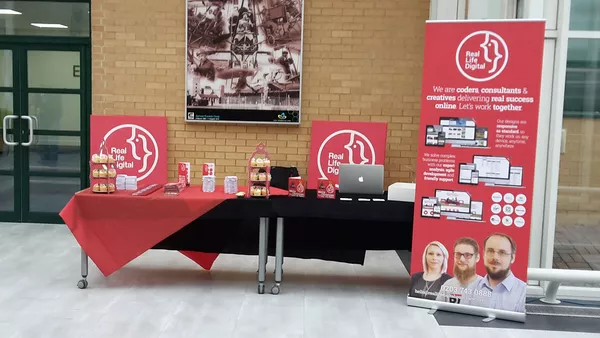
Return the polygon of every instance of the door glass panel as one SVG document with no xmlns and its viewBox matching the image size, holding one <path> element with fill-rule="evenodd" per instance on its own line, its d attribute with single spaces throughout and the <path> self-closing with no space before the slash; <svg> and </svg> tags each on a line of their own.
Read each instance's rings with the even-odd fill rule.
<svg viewBox="0 0 600 338">
<path fill-rule="evenodd" d="M 6 127 L 4 124 L 4 118 L 8 115 L 13 115 L 13 100 L 12 93 L 0 93 L 0 125 L 2 128 L 7 128 L 7 141 L 14 142 L 14 137 L 12 130 L 16 122 L 15 120 L 7 121 Z M 0 131 L 0 170 L 12 170 L 14 167 L 14 147 L 6 144 L 2 134 Z"/>
<path fill-rule="evenodd" d="M 29 148 L 29 170 L 35 173 L 40 172 L 80 173 L 81 165 L 81 146 L 79 137 L 65 136 L 57 136 L 35 135 L 34 142 Z"/>
<path fill-rule="evenodd" d="M 65 178 L 49 177 L 31 176 L 29 182 L 29 200 L 30 198 L 29 209 L 30 212 L 42 212 L 59 213 L 73 196 L 75 192 L 81 190 L 81 183 L 79 178 Z"/>
<path fill-rule="evenodd" d="M 559 183 L 553 268 L 585 270 L 600 270 L 600 171 L 597 167 L 600 163 L 600 40 L 569 39 L 563 121 L 563 127 L 559 179 Z"/>
<path fill-rule="evenodd" d="M 600 31 L 600 1 L 596 0 L 571 0 L 570 23 L 570 30 L 587 31 Z"/>
<path fill-rule="evenodd" d="M 0 87 L 12 87 L 13 76 L 12 51 L 10 50 L 0 50 Z"/>
<path fill-rule="evenodd" d="M 0 21 L 0 35 L 54 36 L 67 37 L 90 37 L 90 20 L 89 3 L 61 2 L 39 1 L 0 1 L 0 9 L 8 10 L 2 17 Z"/>
<path fill-rule="evenodd" d="M 7 211 L 11 212 L 14 211 L 14 177 L 10 176 L 0 175 L 0 211 Z"/>
<path fill-rule="evenodd" d="M 80 94 L 59 94 L 33 93 L 29 95 L 29 116 L 36 117 L 38 125 L 33 127 L 37 130 L 72 131 L 80 131 Z"/>
<path fill-rule="evenodd" d="M 27 54 L 28 88 L 35 88 L 72 89 L 80 89 L 80 78 L 81 74 L 80 61 L 80 52 L 76 51 L 43 51 L 29 50 Z"/>
</svg>

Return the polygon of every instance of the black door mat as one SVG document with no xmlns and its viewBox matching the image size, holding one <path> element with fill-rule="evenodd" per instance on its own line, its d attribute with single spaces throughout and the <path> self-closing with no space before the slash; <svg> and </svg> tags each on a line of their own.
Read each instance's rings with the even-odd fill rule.
<svg viewBox="0 0 600 338">
<path fill-rule="evenodd" d="M 437 311 L 434 316 L 440 326 L 484 327 L 530 330 L 560 331 L 571 332 L 600 333 L 600 303 L 594 302 L 575 301 L 567 300 L 558 305 L 551 305 L 543 303 L 536 299 L 530 299 L 526 305 L 527 311 L 527 318 L 525 323 L 521 323 L 497 319 L 487 323 L 482 322 L 483 317 L 474 316 L 442 311 Z"/>
</svg>

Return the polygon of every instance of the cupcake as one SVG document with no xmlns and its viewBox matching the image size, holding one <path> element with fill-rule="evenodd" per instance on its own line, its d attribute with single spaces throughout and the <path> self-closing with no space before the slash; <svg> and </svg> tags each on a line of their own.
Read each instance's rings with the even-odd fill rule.
<svg viewBox="0 0 600 338">
<path fill-rule="evenodd" d="M 264 164 L 265 167 L 269 167 L 270 165 L 270 159 L 267 158 L 263 160 Z"/>
<path fill-rule="evenodd" d="M 107 192 L 108 190 L 108 188 L 106 184 L 100 184 L 99 187 L 99 191 L 102 192 Z"/>
<path fill-rule="evenodd" d="M 108 168 L 108 177 L 110 177 L 111 178 L 116 177 L 117 173 L 115 169 L 114 168 L 110 168 L 109 170 Z"/>
<path fill-rule="evenodd" d="M 264 160 L 260 158 L 256 159 L 256 166 L 259 167 L 263 167 L 264 165 Z"/>
<path fill-rule="evenodd" d="M 99 171 L 98 169 L 94 169 L 92 172 L 93 179 L 94 178 L 98 178 L 99 176 Z"/>
<path fill-rule="evenodd" d="M 100 188 L 99 184 L 95 183 L 97 184 L 94 184 L 92 189 L 94 193 L 95 192 L 100 192 Z"/>
<path fill-rule="evenodd" d="M 105 154 L 101 154 L 99 157 L 99 163 L 107 163 L 108 161 L 108 156 Z"/>
<path fill-rule="evenodd" d="M 257 167 L 256 159 L 253 157 L 251 160 L 251 166 L 255 167 L 256 165 Z"/>
<path fill-rule="evenodd" d="M 99 163 L 100 159 L 101 158 L 97 155 L 99 154 L 93 154 L 92 157 L 92 162 L 95 163 Z"/>
<path fill-rule="evenodd" d="M 99 174 L 98 177 L 102 178 L 106 178 L 107 176 L 107 170 L 105 169 L 100 169 L 98 170 Z"/>
<path fill-rule="evenodd" d="M 261 196 L 265 196 L 267 195 L 267 191 L 266 187 L 262 187 L 261 189 L 260 187 Z"/>
<path fill-rule="evenodd" d="M 108 157 L 108 163 L 115 163 L 115 160 L 113 156 L 109 154 Z"/>
<path fill-rule="evenodd" d="M 259 181 L 266 181 L 266 174 L 264 173 L 260 173 L 259 175 L 258 173 L 259 179 Z"/>
<path fill-rule="evenodd" d="M 111 192 L 115 192 L 116 188 L 114 184 L 110 183 L 108 185 L 108 191 Z"/>
</svg>

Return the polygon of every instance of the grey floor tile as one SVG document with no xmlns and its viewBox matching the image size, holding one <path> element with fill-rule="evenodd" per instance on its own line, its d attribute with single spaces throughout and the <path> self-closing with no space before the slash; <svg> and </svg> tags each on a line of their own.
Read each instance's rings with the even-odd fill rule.
<svg viewBox="0 0 600 338">
<path fill-rule="evenodd" d="M 256 294 L 257 257 L 228 255 L 220 255 L 211 271 L 205 271 L 178 252 L 151 250 L 107 278 L 90 261 L 89 288 L 81 291 L 75 286 L 80 277 L 79 247 L 65 225 L 0 224 L 0 338 L 103 338 L 107 337 L 174 338 L 242 338 L 266 337 L 314 338 L 461 337 L 534 337 L 526 331 L 479 331 L 464 327 L 454 328 L 440 327 L 426 310 L 406 306 L 409 275 L 395 252 L 368 252 L 364 266 L 314 260 L 285 259 L 285 274 L 281 295 Z M 267 292 L 272 284 L 274 260 L 269 259 Z M 589 337 L 583 334 L 572 337 Z M 573 250 L 569 244 L 565 250 Z"/>
</svg>

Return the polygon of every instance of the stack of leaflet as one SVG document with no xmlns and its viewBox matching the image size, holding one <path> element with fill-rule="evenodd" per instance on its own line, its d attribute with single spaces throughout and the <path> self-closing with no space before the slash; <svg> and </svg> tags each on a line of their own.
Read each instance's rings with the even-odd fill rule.
<svg viewBox="0 0 600 338">
<path fill-rule="evenodd" d="M 175 183 L 168 183 L 164 185 L 164 195 L 175 196 L 176 196 L 185 189 L 185 182 L 179 181 L 181 182 Z"/>
<path fill-rule="evenodd" d="M 116 180 L 116 186 L 117 190 L 137 190 L 137 177 L 135 176 L 129 176 L 121 174 L 118 174 Z"/>
<path fill-rule="evenodd" d="M 238 191 L 238 181 L 237 176 L 226 176 L 224 182 L 224 186 L 225 194 L 236 194 Z"/>
<path fill-rule="evenodd" d="M 213 175 L 207 175 L 202 177 L 203 178 L 203 182 L 202 187 L 203 192 L 209 192 L 211 193 L 215 191 L 216 185 L 216 177 Z"/>
<path fill-rule="evenodd" d="M 127 175 L 122 174 L 118 174 L 116 178 L 116 189 L 120 191 L 126 190 L 126 179 Z"/>
</svg>

